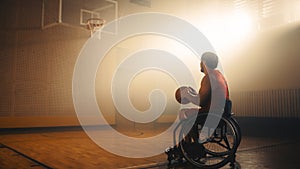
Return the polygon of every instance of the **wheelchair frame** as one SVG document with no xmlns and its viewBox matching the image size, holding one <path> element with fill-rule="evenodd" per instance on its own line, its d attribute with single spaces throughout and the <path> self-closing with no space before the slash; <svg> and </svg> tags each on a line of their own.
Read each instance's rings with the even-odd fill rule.
<svg viewBox="0 0 300 169">
<path fill-rule="evenodd" d="M 198 132 L 195 137 L 191 143 L 191 137 L 189 136 L 192 130 L 196 131 L 202 131 L 205 119 L 208 115 L 208 113 L 199 114 L 195 117 L 185 119 L 181 121 L 175 128 L 173 132 L 173 141 L 175 146 L 173 151 L 167 152 L 169 164 L 171 164 L 171 161 L 175 159 L 180 162 L 183 162 L 182 158 L 186 159 L 186 161 L 199 168 L 203 168 L 207 169 L 218 168 L 222 167 L 229 163 L 232 168 L 235 168 L 237 164 L 236 161 L 236 152 L 241 140 L 242 135 L 241 130 L 238 124 L 231 111 L 231 101 L 227 101 L 225 107 L 222 117 L 214 114 L 210 114 L 211 117 L 216 118 L 220 120 L 218 125 L 209 136 L 204 141 L 199 138 L 200 134 Z M 193 121 L 194 123 L 193 127 L 186 130 L 186 126 L 190 126 Z M 209 163 L 213 160 L 217 161 L 212 164 Z M 180 128 L 179 134 L 180 135 L 176 134 Z M 198 150 L 202 152 L 194 152 Z"/>
</svg>

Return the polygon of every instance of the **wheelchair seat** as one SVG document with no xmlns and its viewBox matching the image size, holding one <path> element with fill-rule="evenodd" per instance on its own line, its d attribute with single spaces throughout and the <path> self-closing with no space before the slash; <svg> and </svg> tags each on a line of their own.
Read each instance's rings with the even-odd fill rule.
<svg viewBox="0 0 300 169">
<path fill-rule="evenodd" d="M 225 103 L 223 116 L 225 117 L 229 117 L 233 115 L 232 110 L 232 101 L 230 100 L 226 100 Z"/>
</svg>

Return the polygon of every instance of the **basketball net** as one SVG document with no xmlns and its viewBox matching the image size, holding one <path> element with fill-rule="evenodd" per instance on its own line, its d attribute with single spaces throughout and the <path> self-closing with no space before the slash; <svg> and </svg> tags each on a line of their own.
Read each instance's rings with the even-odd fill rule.
<svg viewBox="0 0 300 169">
<path fill-rule="evenodd" d="M 101 29 L 105 23 L 105 20 L 100 18 L 91 18 L 87 20 L 86 25 L 88 30 L 90 30 L 91 34 L 91 36 L 96 32 L 100 30 L 101 30 Z"/>
</svg>

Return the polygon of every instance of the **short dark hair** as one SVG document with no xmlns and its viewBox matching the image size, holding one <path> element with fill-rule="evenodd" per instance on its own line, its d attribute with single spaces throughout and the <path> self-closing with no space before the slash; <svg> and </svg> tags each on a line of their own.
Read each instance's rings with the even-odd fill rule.
<svg viewBox="0 0 300 169">
<path fill-rule="evenodd" d="M 218 63 L 218 57 L 215 53 L 211 52 L 206 52 L 202 54 L 201 61 L 208 67 L 212 69 L 215 69 L 217 67 Z"/>
</svg>

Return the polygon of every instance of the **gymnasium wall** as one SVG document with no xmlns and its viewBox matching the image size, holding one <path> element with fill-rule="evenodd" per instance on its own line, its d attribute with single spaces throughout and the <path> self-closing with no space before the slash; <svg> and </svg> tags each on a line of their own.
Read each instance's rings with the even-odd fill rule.
<svg viewBox="0 0 300 169">
<path fill-rule="evenodd" d="M 300 61 L 300 51 L 299 47 L 300 41 L 300 31 L 299 22 L 274 28 L 258 33 L 247 43 L 240 47 L 238 45 L 233 51 L 227 62 L 225 59 L 225 65 L 226 75 L 228 78 L 232 93 L 231 93 L 234 104 L 234 111 L 240 116 L 265 117 L 300 118 L 300 69 L 299 65 Z"/>
<path fill-rule="evenodd" d="M 40 26 L 40 10 L 41 0 L 33 0 L 26 1 L 19 0 L 2 0 L 0 7 L 0 15 L 2 24 L 0 26 L 0 80 L 0 128 L 31 127 L 64 126 L 70 126 L 79 125 L 72 101 L 72 77 L 75 62 L 82 47 L 91 34 L 88 30 L 78 27 L 71 27 L 61 24 L 42 30 Z M 220 55 L 223 67 L 230 86 L 231 96 L 234 104 L 233 109 L 237 116 L 244 117 L 251 117 L 300 118 L 300 73 L 299 65 L 300 61 L 299 40 L 300 35 L 299 26 L 293 24 L 260 32 L 246 44 L 236 46 L 231 53 L 227 53 Z M 118 48 L 110 53 L 106 65 L 98 70 L 96 85 L 97 99 L 110 124 L 120 123 L 124 121 L 116 112 L 107 89 L 110 84 L 109 79 L 119 61 L 118 55 L 122 55 L 131 49 Z M 135 12 L 148 11 L 157 11 L 168 12 L 169 8 L 156 6 L 152 3 L 152 8 L 132 4 L 127 1 L 121 1 L 119 11 L 121 16 Z M 140 99 L 139 92 L 132 91 L 132 100 L 137 108 L 145 109 L 149 106 L 146 98 Z M 191 12 L 184 2 L 185 6 L 176 13 L 177 6 L 170 6 L 171 14 L 177 14 L 183 18 L 188 18 L 185 14 Z M 177 112 L 172 112 L 179 107 L 174 106 L 167 109 L 175 117 Z M 171 102 L 174 102 L 172 90 L 167 89 Z M 169 79 L 164 86 L 176 87 Z M 161 118 L 161 122 L 169 122 L 175 118 Z M 145 77 L 141 76 L 139 81 L 132 85 L 139 86 Z M 158 77 L 165 78 L 165 75 L 153 73 Z M 146 93 L 147 89 L 139 89 Z M 107 72 L 100 72 L 103 68 Z"/>
<path fill-rule="evenodd" d="M 72 96 L 72 77 L 74 65 L 77 57 L 84 43 L 89 37 L 89 31 L 79 28 L 69 28 L 63 25 L 59 25 L 43 30 L 40 28 L 40 20 L 41 16 L 40 9 L 41 1 L 34 1 L 3 1 L 1 18 L 4 24 L 1 27 L 1 35 L 0 74 L 1 78 L 0 91 L 0 127 L 26 127 L 78 125 L 78 121 L 73 107 Z"/>
<path fill-rule="evenodd" d="M 72 97 L 72 75 L 76 59 L 85 41 L 89 36 L 89 32 L 85 32 L 81 30 L 72 29 L 68 29 L 62 26 L 58 26 L 45 30 L 9 31 L 1 31 L 6 36 L 10 36 L 9 43 L 1 47 L 1 78 L 3 83 L 1 83 L 1 117 L 20 117 L 21 121 L 17 122 L 6 120 L 0 124 L 11 123 L 6 125 L 18 125 L 19 122 L 23 124 L 28 120 L 35 118 L 39 119 L 40 117 L 49 116 L 49 119 L 42 118 L 37 121 L 37 126 L 46 124 L 48 120 L 53 120 L 55 117 L 62 118 L 69 116 L 75 117 L 69 122 L 58 124 L 63 125 L 77 124 L 73 106 Z M 29 125 L 35 126 L 35 122 L 30 122 Z"/>
</svg>

